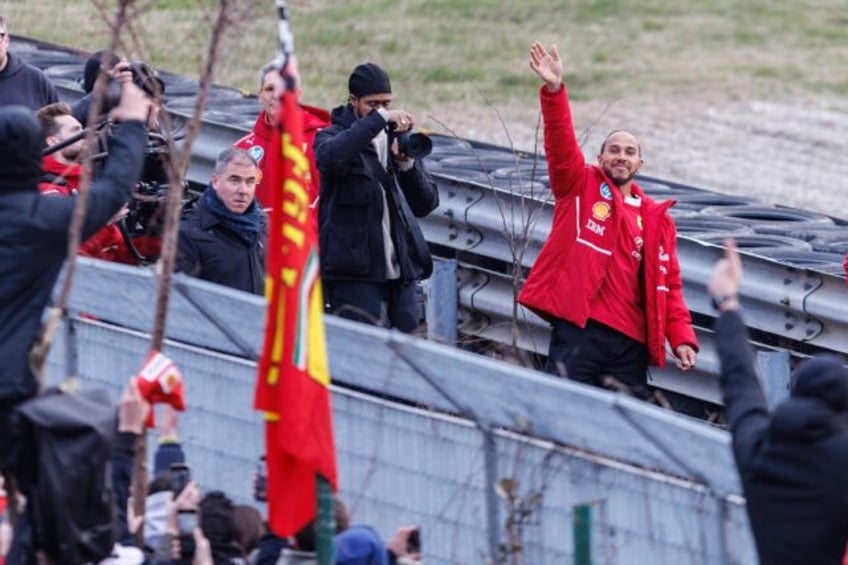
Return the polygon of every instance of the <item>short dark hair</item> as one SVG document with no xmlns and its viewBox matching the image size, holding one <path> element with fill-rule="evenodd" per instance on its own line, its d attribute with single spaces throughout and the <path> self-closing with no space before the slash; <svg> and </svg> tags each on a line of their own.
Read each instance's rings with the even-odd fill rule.
<svg viewBox="0 0 848 565">
<path fill-rule="evenodd" d="M 600 155 L 604 152 L 608 138 L 617 133 L 627 133 L 631 135 L 636 138 L 637 142 L 638 155 L 641 157 L 641 143 L 638 137 L 632 131 L 624 129 L 616 129 L 608 132 L 601 144 L 600 149 Z"/>
<path fill-rule="evenodd" d="M 45 139 L 46 138 L 57 134 L 60 128 L 56 118 L 63 116 L 68 116 L 72 115 L 72 111 L 68 104 L 61 102 L 56 102 L 42 107 L 36 112 L 36 116 L 44 132 Z"/>
<path fill-rule="evenodd" d="M 233 524 L 233 504 L 230 498 L 221 491 L 210 491 L 202 497 L 199 503 L 199 520 L 201 529 L 204 535 L 209 541 L 212 549 L 213 557 L 230 554 L 235 547 L 235 540 Z"/>
<path fill-rule="evenodd" d="M 264 524 L 261 513 L 253 506 L 242 504 L 238 504 L 233 507 L 233 524 L 235 541 L 242 553 L 246 556 L 252 552 L 258 546 L 261 539 L 265 532 Z"/>
</svg>

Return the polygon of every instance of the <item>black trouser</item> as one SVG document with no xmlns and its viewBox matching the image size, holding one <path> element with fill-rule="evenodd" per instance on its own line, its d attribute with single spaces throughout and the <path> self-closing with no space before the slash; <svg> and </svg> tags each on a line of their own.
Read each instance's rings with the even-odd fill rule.
<svg viewBox="0 0 848 565">
<path fill-rule="evenodd" d="M 418 327 L 419 317 L 415 282 L 405 282 L 391 280 L 380 283 L 376 282 L 342 281 L 323 281 L 325 311 L 345 318 L 383 327 L 393 327 L 408 334 Z"/>
<path fill-rule="evenodd" d="M 601 387 L 610 388 L 604 383 L 605 377 L 611 377 L 628 387 L 633 395 L 641 399 L 649 399 L 654 389 L 647 384 L 647 349 L 645 345 L 605 325 L 590 319 L 584 329 L 568 322 L 557 320 L 552 325 L 550 345 L 545 371 L 558 376 L 566 377 L 572 380 Z"/>
</svg>

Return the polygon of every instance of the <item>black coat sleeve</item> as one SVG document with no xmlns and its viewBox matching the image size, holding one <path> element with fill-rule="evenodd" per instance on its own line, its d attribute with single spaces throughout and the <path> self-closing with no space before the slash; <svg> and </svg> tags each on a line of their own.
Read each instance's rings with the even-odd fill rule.
<svg viewBox="0 0 848 565">
<path fill-rule="evenodd" d="M 721 365 L 721 381 L 726 414 L 733 438 L 734 452 L 740 474 L 744 478 L 761 450 L 767 431 L 770 419 L 767 403 L 759 380 L 754 368 L 754 354 L 748 342 L 748 331 L 739 313 L 734 311 L 724 313 L 717 319 L 715 327 L 718 351 Z"/>
<path fill-rule="evenodd" d="M 92 184 L 88 199 L 82 239 L 87 239 L 108 222 L 130 198 L 133 188 L 139 180 L 142 169 L 146 139 L 145 126 L 139 121 L 129 121 L 120 124 L 116 127 L 109 145 L 109 152 L 103 175 Z"/>
<path fill-rule="evenodd" d="M 437 187 L 421 161 L 417 160 L 414 166 L 407 171 L 398 172 L 398 182 L 413 214 L 417 217 L 424 217 L 439 206 L 439 195 Z"/>
<path fill-rule="evenodd" d="M 183 220 L 180 225 L 178 235 L 176 260 L 175 261 L 175 271 L 184 273 L 190 276 L 196 277 L 200 277 L 202 269 L 198 250 L 196 244 L 190 235 L 192 229 L 187 220 Z"/>
<path fill-rule="evenodd" d="M 374 111 L 361 119 L 355 120 L 347 129 L 343 129 L 339 126 L 332 126 L 318 132 L 315 139 L 314 146 L 317 166 L 321 175 L 336 176 L 345 174 L 354 166 L 360 162 L 360 154 L 369 147 L 374 137 L 386 126 L 386 122 L 379 112 Z"/>
</svg>

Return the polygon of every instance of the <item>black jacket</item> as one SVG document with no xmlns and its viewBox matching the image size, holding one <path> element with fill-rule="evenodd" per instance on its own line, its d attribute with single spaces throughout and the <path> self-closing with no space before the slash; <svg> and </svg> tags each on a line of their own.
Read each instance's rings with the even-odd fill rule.
<svg viewBox="0 0 848 565">
<path fill-rule="evenodd" d="M 60 101 L 54 85 L 41 70 L 27 63 L 16 53 L 8 52 L 7 66 L 0 73 L 0 106 L 15 105 L 22 105 L 36 111 L 43 106 Z"/>
<path fill-rule="evenodd" d="M 265 260 L 265 250 L 267 235 L 266 215 L 261 216 L 262 226 L 260 235 L 252 246 L 246 245 L 243 240 L 226 228 L 221 222 L 209 209 L 201 198 L 183 212 L 180 223 L 176 269 L 191 276 L 261 296 L 264 292 Z"/>
<path fill-rule="evenodd" d="M 770 414 L 753 365 L 753 356 L 747 341 L 748 334 L 740 314 L 728 311 L 717 320 L 716 329 L 725 407 L 733 439 L 734 452 L 747 502 L 747 508 L 761 563 L 786 565 L 841 564 L 848 540 L 848 428 L 845 423 L 848 406 L 848 373 L 836 359 L 816 358 L 803 362 L 794 373 L 792 396 L 781 404 Z"/>
<path fill-rule="evenodd" d="M 28 353 L 39 331 L 42 315 L 67 253 L 68 231 L 76 198 L 51 198 L 41 196 L 34 183 L 19 190 L 0 192 L 0 404 L 17 402 L 35 394 L 38 385 L 28 365 Z M 110 152 L 104 175 L 92 184 L 82 236 L 84 241 L 107 222 L 130 197 L 131 191 L 140 174 L 146 137 L 142 122 L 128 122 L 119 125 L 110 143 Z"/>
<path fill-rule="evenodd" d="M 350 104 L 333 109 L 331 126 L 318 132 L 314 146 L 321 182 L 319 206 L 319 230 L 322 278 L 329 280 L 347 280 L 383 282 L 387 279 L 382 225 L 383 205 L 382 193 L 385 189 L 390 218 L 392 239 L 395 246 L 402 281 L 411 281 L 429 277 L 432 271 L 432 261 L 428 247 L 416 219 L 427 215 L 439 205 L 438 190 L 419 159 L 409 171 L 400 172 L 389 155 L 389 171 L 384 170 L 371 141 L 388 124 L 377 111 L 357 120 Z"/>
</svg>

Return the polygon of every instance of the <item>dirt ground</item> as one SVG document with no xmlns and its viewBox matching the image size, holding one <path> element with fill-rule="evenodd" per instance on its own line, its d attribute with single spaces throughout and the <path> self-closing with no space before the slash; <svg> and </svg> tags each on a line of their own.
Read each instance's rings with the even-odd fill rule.
<svg viewBox="0 0 848 565">
<path fill-rule="evenodd" d="M 831 99 L 799 100 L 791 103 L 757 100 L 645 100 L 629 99 L 608 104 L 576 102 L 572 105 L 577 131 L 587 141 L 582 144 L 588 160 L 593 160 L 604 134 L 612 129 L 632 129 L 641 138 L 645 161 L 644 174 L 684 183 L 718 192 L 752 196 L 764 202 L 780 204 L 848 219 L 848 158 L 848 102 Z M 465 137 L 528 150 L 534 149 L 537 107 L 485 108 L 445 108 L 444 115 L 435 116 L 440 122 L 452 124 L 457 133 Z"/>
</svg>

